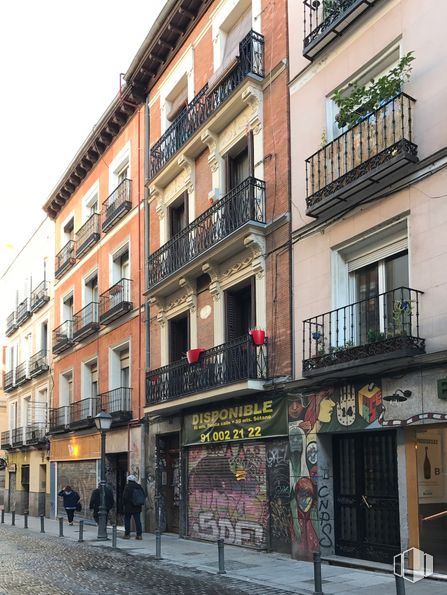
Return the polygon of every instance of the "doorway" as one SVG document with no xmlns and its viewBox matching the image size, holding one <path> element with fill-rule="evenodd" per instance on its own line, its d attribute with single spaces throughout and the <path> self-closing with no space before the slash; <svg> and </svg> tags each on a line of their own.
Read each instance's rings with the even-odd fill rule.
<svg viewBox="0 0 447 595">
<path fill-rule="evenodd" d="M 340 555 L 392 564 L 393 556 L 400 552 L 400 527 L 398 493 L 396 434 L 392 431 L 366 432 L 360 434 L 344 434 L 333 438 L 334 472 L 335 552 Z"/>
<path fill-rule="evenodd" d="M 179 437 L 178 433 L 173 434 L 158 436 L 158 446 L 157 450 L 159 454 L 158 464 L 159 508 L 159 520 L 160 530 L 179 534 L 180 503 L 180 466 Z"/>
<path fill-rule="evenodd" d="M 111 521 L 120 526 L 124 525 L 124 514 L 123 495 L 126 484 L 128 461 L 128 452 L 120 452 L 122 453 L 107 454 L 106 475 L 106 480 L 112 489 L 114 494 L 115 504 L 114 509 L 112 509 L 110 516 Z"/>
</svg>

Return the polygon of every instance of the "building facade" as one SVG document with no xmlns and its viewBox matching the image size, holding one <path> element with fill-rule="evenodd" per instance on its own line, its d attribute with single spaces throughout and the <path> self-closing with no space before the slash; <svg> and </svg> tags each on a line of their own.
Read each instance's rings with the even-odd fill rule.
<svg viewBox="0 0 447 595">
<path fill-rule="evenodd" d="M 111 104 L 77 154 L 46 203 L 44 208 L 55 224 L 55 254 L 54 326 L 52 336 L 54 387 L 49 419 L 51 476 L 51 512 L 56 515 L 59 506 L 57 492 L 68 483 L 80 493 L 83 506 L 82 516 L 91 516 L 88 506 L 91 492 L 97 485 L 99 477 L 100 438 L 93 419 L 103 409 L 114 417 L 106 442 L 106 477 L 115 494 L 117 522 L 121 524 L 123 511 L 122 496 L 127 474 L 131 472 L 140 478 L 143 453 L 143 431 L 145 328 L 141 314 L 144 287 L 142 194 L 144 186 L 142 153 L 144 122 L 140 102 L 131 88 L 126 87 Z"/>
<path fill-rule="evenodd" d="M 6 325 L 3 352 L 4 366 L 2 389 L 2 396 L 5 402 L 5 422 L 1 434 L 1 447 L 4 451 L 6 464 L 5 473 L 4 506 L 7 511 L 14 510 L 21 514 L 26 510 L 32 515 L 49 514 L 49 486 L 48 441 L 46 435 L 48 428 L 49 405 L 52 388 L 51 363 L 51 318 L 54 251 L 54 225 L 47 217 L 13 260 L 1 278 L 0 283 L 4 306 L 9 309 L 4 313 Z"/>
<path fill-rule="evenodd" d="M 437 1 L 430 8 L 408 0 L 364 2 L 349 0 L 345 2 L 289 2 L 290 26 L 304 31 L 304 37 L 290 35 L 290 79 L 295 379 L 290 388 L 289 421 L 292 504 L 292 553 L 297 558 L 308 558 L 317 547 L 325 554 L 385 562 L 413 545 L 434 556 L 435 571 L 446 572 L 445 539 L 447 417 L 446 394 L 446 244 L 446 125 L 442 113 L 446 89 L 441 66 L 447 57 L 441 21 L 446 7 Z"/>
<path fill-rule="evenodd" d="M 289 551 L 288 491 L 289 485 L 286 403 L 278 384 L 291 374 L 290 299 L 288 88 L 286 3 L 274 4 L 263 0 L 218 0 L 192 3 L 187 11 L 180 2 L 167 2 L 163 27 L 145 44 L 127 76 L 134 77 L 163 63 L 162 72 L 148 84 L 149 145 L 147 149 L 146 284 L 149 336 L 145 411 L 149 424 L 147 470 L 149 494 L 148 525 L 186 537 L 213 540 L 262 549 Z M 173 32 L 182 33 L 174 42 Z"/>
</svg>

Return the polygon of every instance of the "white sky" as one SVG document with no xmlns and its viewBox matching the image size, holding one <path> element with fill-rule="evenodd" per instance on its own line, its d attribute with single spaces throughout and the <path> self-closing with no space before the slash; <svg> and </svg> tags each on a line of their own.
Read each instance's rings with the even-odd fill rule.
<svg viewBox="0 0 447 595">
<path fill-rule="evenodd" d="M 42 206 L 76 152 L 119 90 L 119 74 L 126 71 L 166 0 L 81 0 L 72 1 L 50 0 L 7 0 L 2 3 L 0 14 L 0 61 L 2 82 L 0 96 L 0 162 L 2 166 L 2 179 L 0 185 L 0 275 L 44 217 Z"/>
</svg>

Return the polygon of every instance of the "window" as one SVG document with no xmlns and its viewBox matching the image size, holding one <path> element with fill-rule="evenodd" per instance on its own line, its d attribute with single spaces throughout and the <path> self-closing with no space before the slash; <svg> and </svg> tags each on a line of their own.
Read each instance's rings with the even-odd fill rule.
<svg viewBox="0 0 447 595">
<path fill-rule="evenodd" d="M 46 353 L 48 348 L 48 322 L 46 321 L 41 324 L 41 330 L 40 337 L 41 341 L 40 348 L 43 352 L 45 356 Z"/>
<path fill-rule="evenodd" d="M 169 361 L 174 362 L 184 358 L 189 347 L 189 313 L 185 313 L 169 320 L 168 332 L 169 342 Z"/>
<path fill-rule="evenodd" d="M 130 388 L 130 369 L 129 352 L 128 348 L 121 351 L 120 356 L 120 386 L 124 388 Z"/>
<path fill-rule="evenodd" d="M 226 341 L 230 341 L 248 334 L 248 331 L 254 326 L 255 320 L 255 281 L 252 276 L 251 278 L 232 288 L 225 291 L 226 331 Z"/>
<path fill-rule="evenodd" d="M 73 373 L 71 370 L 60 375 L 59 401 L 59 407 L 67 406 L 73 402 Z"/>
<path fill-rule="evenodd" d="M 120 184 L 127 179 L 129 179 L 129 164 L 127 161 L 124 166 L 119 170 L 118 171 L 116 175 L 117 177 L 118 184 Z"/>
<path fill-rule="evenodd" d="M 253 134 L 251 131 L 246 140 L 244 139 L 243 144 L 236 145 L 225 157 L 226 187 L 227 192 L 235 188 L 249 177 L 254 175 L 253 148 Z"/>
<path fill-rule="evenodd" d="M 24 398 L 23 397 L 22 406 L 22 427 L 25 427 L 30 425 L 33 421 L 33 416 L 31 398 L 32 397 L 28 396 Z"/>
<path fill-rule="evenodd" d="M 73 294 L 71 293 L 69 294 L 63 298 L 62 305 L 62 321 L 71 320 L 73 317 Z"/>
<path fill-rule="evenodd" d="M 61 243 L 64 245 L 69 242 L 69 241 L 74 239 L 74 217 L 71 217 L 65 224 L 63 227 L 63 240 L 65 240 Z"/>
<path fill-rule="evenodd" d="M 47 387 L 37 392 L 37 399 L 35 404 L 34 419 L 34 423 L 42 424 L 46 423 L 47 415 L 48 391 Z"/>
<path fill-rule="evenodd" d="M 83 368 L 83 388 L 82 399 L 93 399 L 97 397 L 98 393 L 98 367 L 96 359 L 85 364 Z"/>
<path fill-rule="evenodd" d="M 130 267 L 129 248 L 127 244 L 123 248 L 113 255 L 112 259 L 112 284 L 116 283 L 122 279 L 130 279 Z"/>
<path fill-rule="evenodd" d="M 84 285 L 84 304 L 87 305 L 93 302 L 98 302 L 99 291 L 98 290 L 98 275 L 96 271 L 85 280 Z"/>
<path fill-rule="evenodd" d="M 222 10 L 217 13 L 213 21 L 213 38 L 215 39 L 214 50 L 214 73 L 209 82 L 210 88 L 214 85 L 237 63 L 236 59 L 239 54 L 239 44 L 252 28 L 252 12 L 250 0 L 240 0 L 232 10 L 228 12 L 228 6 L 223 5 Z"/>
<path fill-rule="evenodd" d="M 188 87 L 187 76 L 185 74 L 166 98 L 166 115 L 168 122 L 168 124 L 173 122 L 177 117 L 186 107 L 188 103 Z"/>
<path fill-rule="evenodd" d="M 109 169 L 109 195 L 109 207 L 120 197 L 113 194 L 115 189 L 125 180 L 130 179 L 131 163 L 130 165 L 131 149 L 131 145 L 129 141 L 116 156 L 110 164 Z"/>
<path fill-rule="evenodd" d="M 130 374 L 130 346 L 128 342 L 110 350 L 110 364 L 109 387 L 110 390 L 123 387 L 126 388 L 130 388 L 131 377 Z"/>
<path fill-rule="evenodd" d="M 168 211 L 169 217 L 170 238 L 174 236 L 187 226 L 188 222 L 188 194 L 185 192 L 170 206 Z"/>
<path fill-rule="evenodd" d="M 17 401 L 16 401 L 9 403 L 9 429 L 14 429 L 18 427 L 18 405 Z"/>
</svg>

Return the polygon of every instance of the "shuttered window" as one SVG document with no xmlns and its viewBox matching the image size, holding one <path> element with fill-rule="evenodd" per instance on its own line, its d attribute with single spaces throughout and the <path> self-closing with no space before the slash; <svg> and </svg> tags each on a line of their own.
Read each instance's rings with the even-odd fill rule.
<svg viewBox="0 0 447 595">
<path fill-rule="evenodd" d="M 227 290 L 225 294 L 226 326 L 226 340 L 230 341 L 247 334 L 250 328 L 254 326 L 255 316 L 255 279 L 253 277 L 248 280 L 248 284 Z"/>
<path fill-rule="evenodd" d="M 120 352 L 120 386 L 126 388 L 130 387 L 130 367 L 129 350 L 127 349 Z"/>
</svg>

